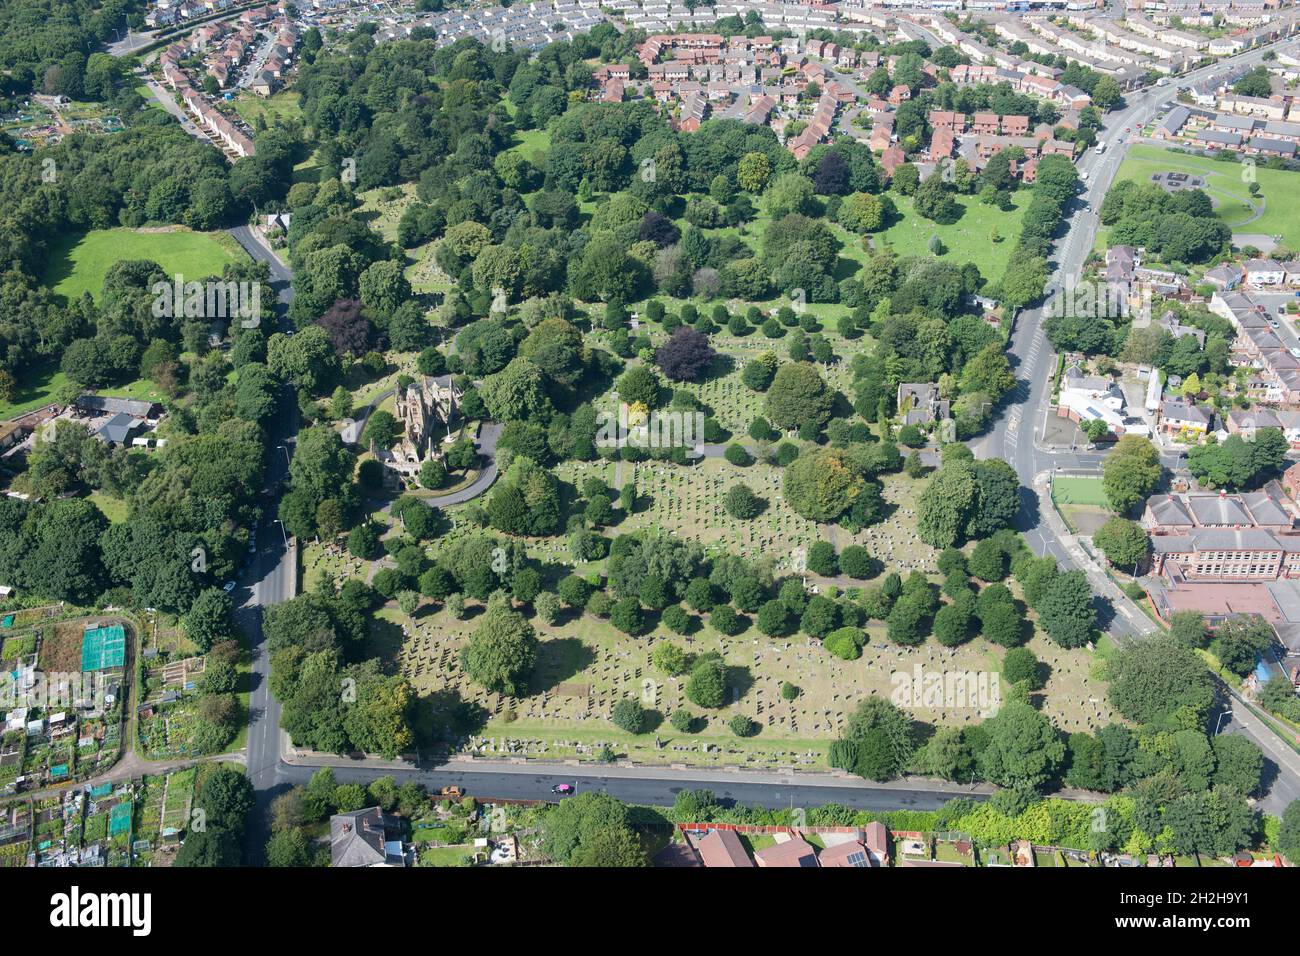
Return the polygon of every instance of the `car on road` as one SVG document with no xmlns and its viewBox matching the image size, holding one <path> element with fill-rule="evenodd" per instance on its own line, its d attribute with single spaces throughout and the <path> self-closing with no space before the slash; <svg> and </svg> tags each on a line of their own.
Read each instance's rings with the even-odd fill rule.
<svg viewBox="0 0 1300 956">
<path fill-rule="evenodd" d="M 439 792 L 440 796 L 447 798 L 461 799 L 464 795 L 464 791 L 458 786 L 453 785 L 441 788 Z"/>
<path fill-rule="evenodd" d="M 564 796 L 567 795 L 572 795 L 576 789 L 576 784 L 561 783 L 553 786 L 551 790 L 552 793 Z"/>
<path fill-rule="evenodd" d="M 1300 358 L 1300 348 L 1293 348 L 1288 349 L 1290 353 L 1293 357 Z"/>
<path fill-rule="evenodd" d="M 1269 326 L 1274 329 L 1280 328 L 1280 323 L 1275 319 L 1269 319 Z"/>
</svg>

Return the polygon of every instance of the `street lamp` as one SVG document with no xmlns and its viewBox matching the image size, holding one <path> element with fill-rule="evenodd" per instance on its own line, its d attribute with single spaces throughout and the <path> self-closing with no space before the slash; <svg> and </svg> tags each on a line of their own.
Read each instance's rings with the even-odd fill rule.
<svg viewBox="0 0 1300 956">
<path fill-rule="evenodd" d="M 277 518 L 273 519 L 273 523 L 280 526 L 283 542 L 286 548 L 288 547 L 288 543 L 287 534 L 282 521 Z"/>
</svg>

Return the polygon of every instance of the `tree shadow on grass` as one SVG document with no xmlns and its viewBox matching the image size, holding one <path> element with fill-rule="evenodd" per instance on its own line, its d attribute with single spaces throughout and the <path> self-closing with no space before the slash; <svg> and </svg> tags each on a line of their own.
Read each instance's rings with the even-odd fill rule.
<svg viewBox="0 0 1300 956">
<path fill-rule="evenodd" d="M 362 653 L 365 658 L 378 657 L 386 667 L 394 664 L 405 637 L 399 624 L 383 618 L 377 617 L 371 619 L 364 642 Z"/>
<path fill-rule="evenodd" d="M 747 695 L 754 685 L 754 679 L 748 667 L 728 665 L 726 669 L 726 686 L 728 695 L 725 703 L 730 704 L 734 700 L 741 700 Z"/>
<path fill-rule="evenodd" d="M 458 690 L 451 688 L 444 688 L 417 698 L 413 710 L 411 725 L 419 747 L 431 747 L 437 750 L 445 749 L 446 745 L 480 733 L 486 728 L 490 715 L 487 710 L 477 703 L 463 699 Z"/>
<path fill-rule="evenodd" d="M 595 653 L 587 644 L 575 637 L 565 637 L 541 642 L 538 648 L 537 662 L 530 682 L 530 692 L 535 694 L 553 690 L 560 684 L 580 674 L 595 662 Z"/>
</svg>

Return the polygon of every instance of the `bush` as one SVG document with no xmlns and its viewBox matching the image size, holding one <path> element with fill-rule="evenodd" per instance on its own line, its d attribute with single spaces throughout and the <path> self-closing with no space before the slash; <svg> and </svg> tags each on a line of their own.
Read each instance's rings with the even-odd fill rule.
<svg viewBox="0 0 1300 956">
<path fill-rule="evenodd" d="M 828 634 L 823 641 L 823 646 L 832 654 L 844 660 L 855 660 L 861 656 L 864 639 L 861 630 L 855 627 L 842 627 Z"/>
<path fill-rule="evenodd" d="M 670 718 L 670 723 L 674 729 L 682 733 L 695 733 L 697 722 L 696 716 L 684 709 L 678 709 L 673 712 Z"/>
<path fill-rule="evenodd" d="M 800 688 L 786 680 L 781 686 L 780 691 L 782 699 L 789 701 L 795 700 L 800 695 Z"/>
<path fill-rule="evenodd" d="M 747 467 L 753 463 L 753 458 L 744 447 L 735 443 L 728 445 L 725 451 L 724 456 L 727 461 L 733 465 L 739 467 Z"/>
<path fill-rule="evenodd" d="M 748 716 L 743 714 L 736 714 L 729 720 L 728 725 L 732 732 L 738 737 L 745 738 L 753 736 L 760 730 L 759 724 Z"/>
<path fill-rule="evenodd" d="M 647 721 L 647 715 L 645 710 L 638 701 L 632 698 L 624 698 L 614 705 L 611 716 L 612 722 L 618 727 L 626 732 L 633 734 L 640 734 L 644 732 Z"/>
</svg>

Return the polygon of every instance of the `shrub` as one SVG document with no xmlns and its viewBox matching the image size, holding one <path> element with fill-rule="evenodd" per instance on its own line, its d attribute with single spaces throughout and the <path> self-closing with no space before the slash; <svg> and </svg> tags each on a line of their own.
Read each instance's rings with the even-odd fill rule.
<svg viewBox="0 0 1300 956">
<path fill-rule="evenodd" d="M 827 635 L 823 641 L 824 647 L 835 656 L 845 660 L 855 660 L 861 656 L 864 641 L 862 631 L 855 627 L 841 627 Z"/>
<path fill-rule="evenodd" d="M 696 716 L 684 709 L 678 709 L 671 714 L 670 722 L 674 729 L 682 733 L 695 733 L 697 722 Z"/>
<path fill-rule="evenodd" d="M 729 720 L 728 725 L 731 730 L 737 737 L 746 738 L 755 735 L 759 729 L 759 724 L 748 716 L 743 714 L 736 714 Z"/>
<path fill-rule="evenodd" d="M 646 712 L 639 702 L 632 698 L 625 698 L 616 703 L 612 711 L 611 718 L 613 723 L 622 730 L 632 734 L 639 734 L 644 732 L 647 719 Z"/>
</svg>

